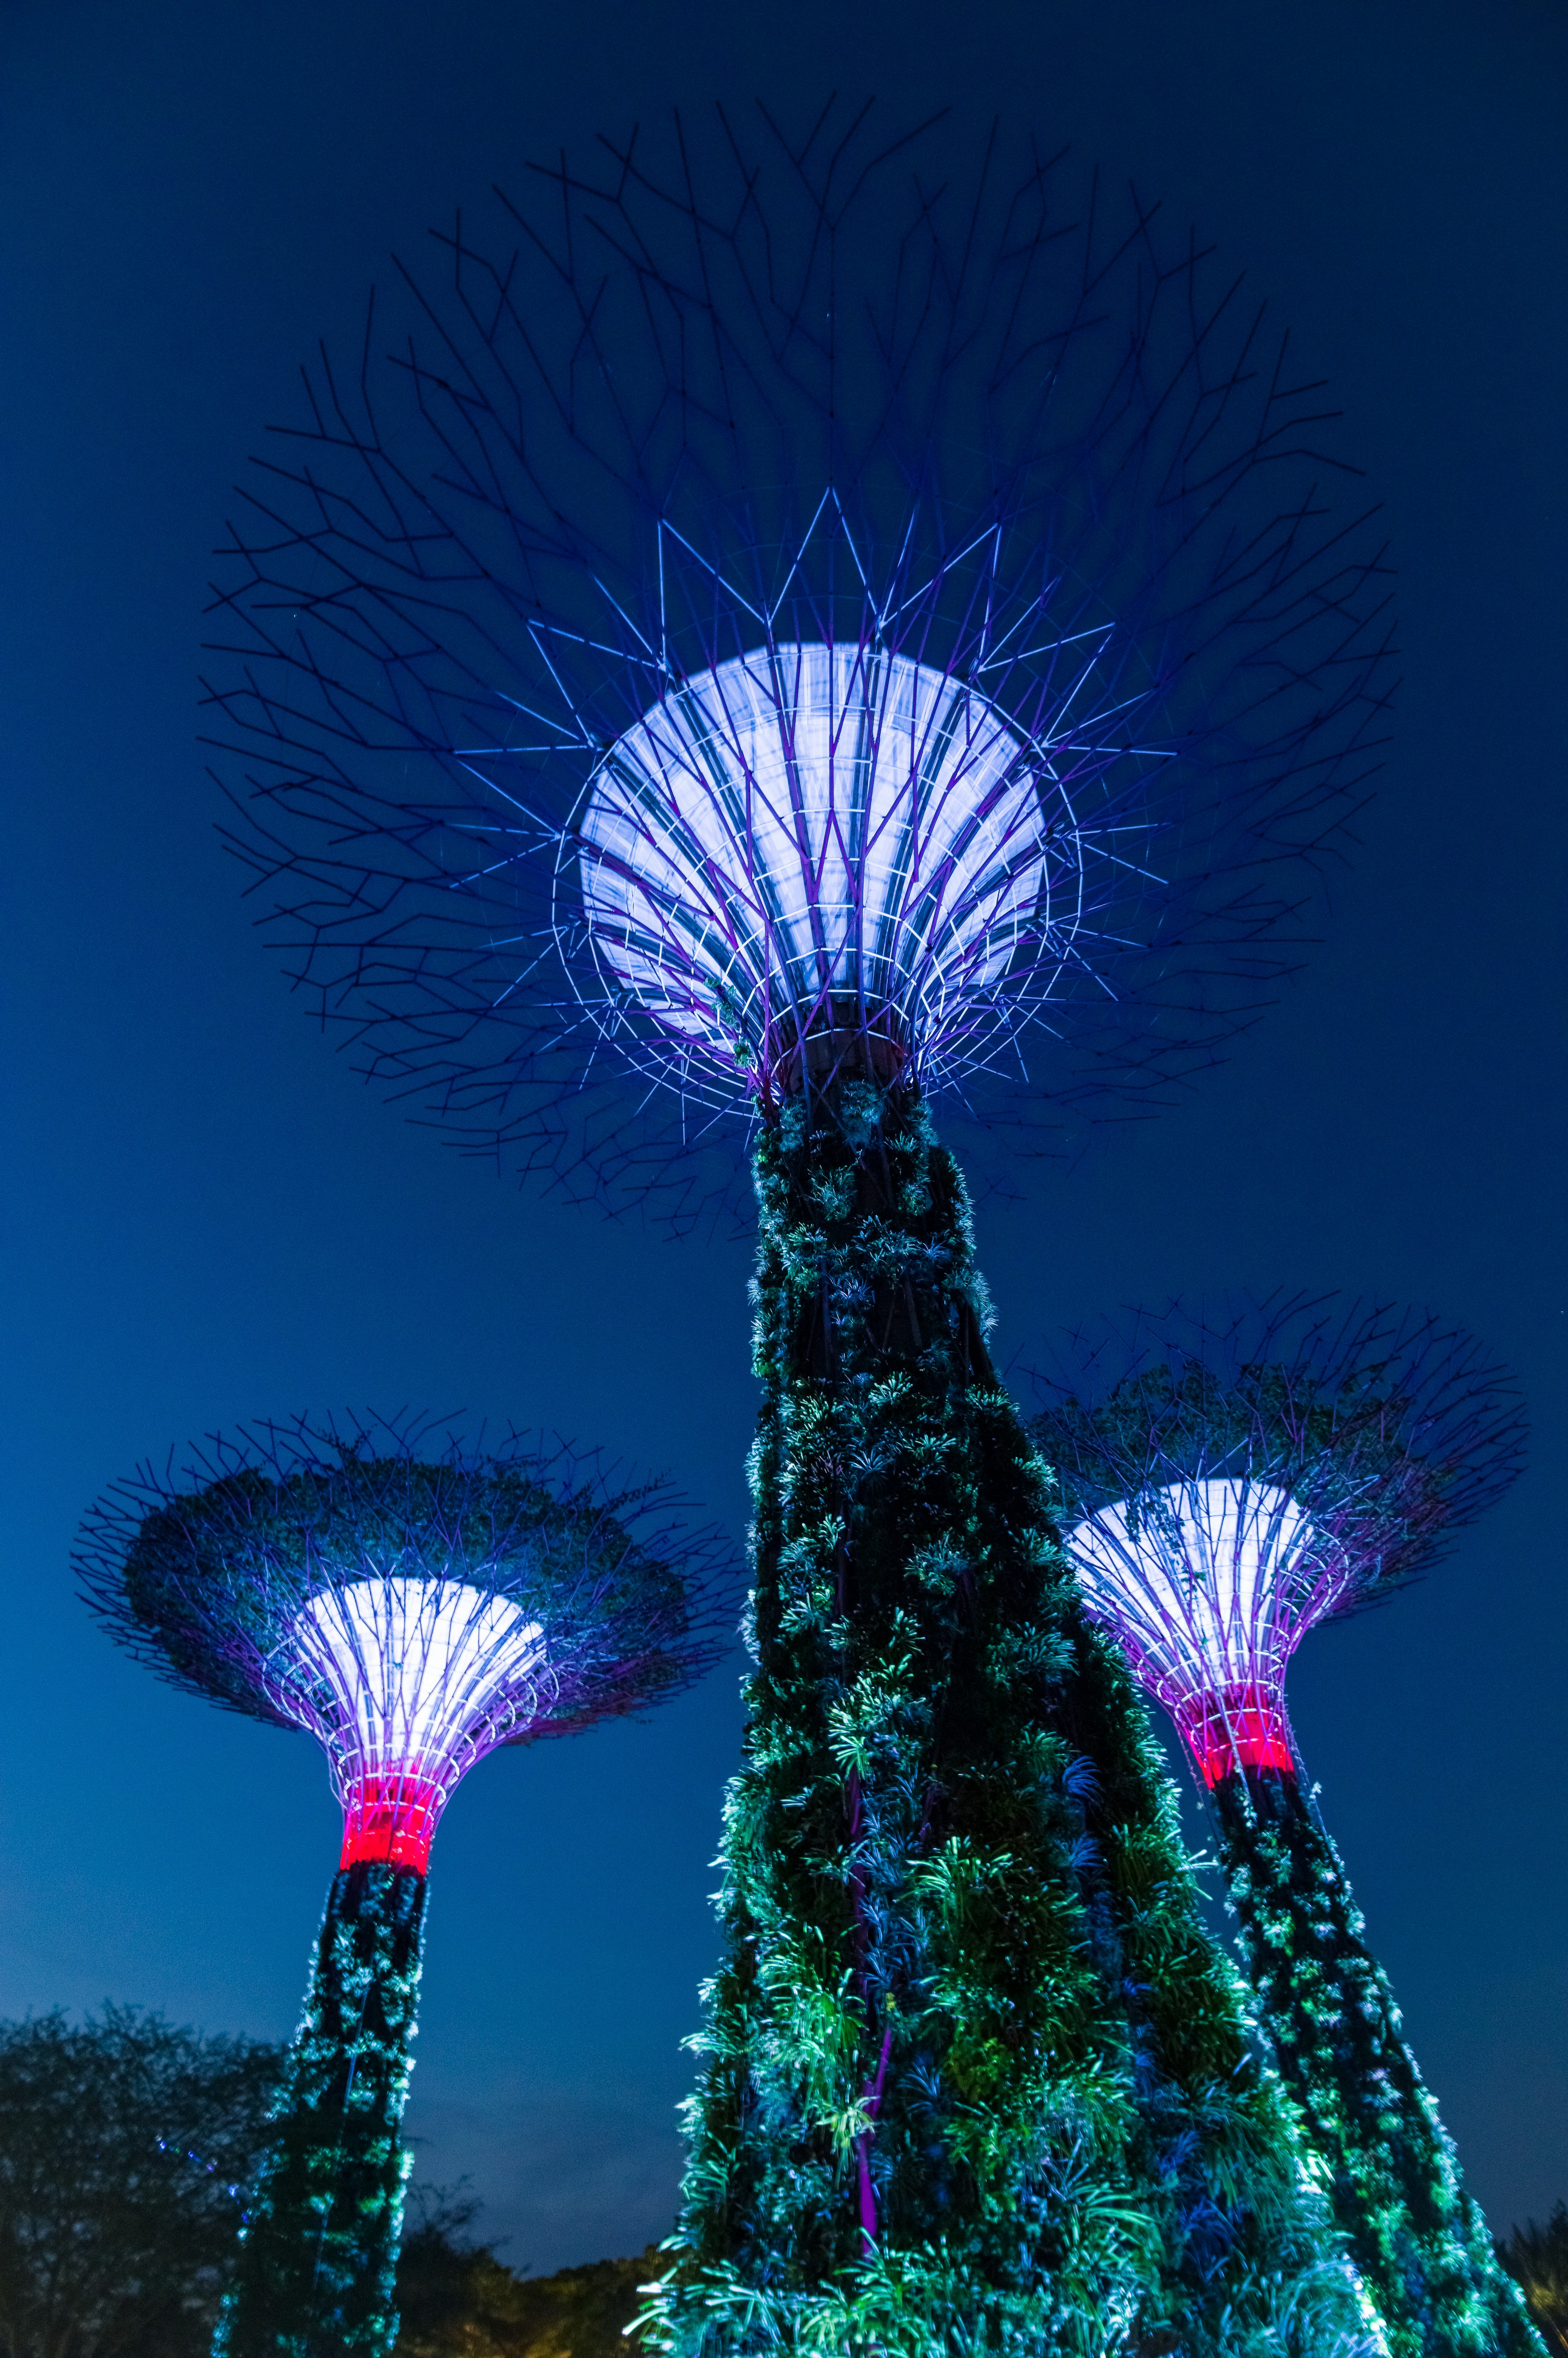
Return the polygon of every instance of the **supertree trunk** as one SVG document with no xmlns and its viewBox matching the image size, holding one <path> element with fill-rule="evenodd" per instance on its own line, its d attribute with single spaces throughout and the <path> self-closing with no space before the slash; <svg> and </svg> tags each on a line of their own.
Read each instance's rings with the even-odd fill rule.
<svg viewBox="0 0 1568 2358">
<path fill-rule="evenodd" d="M 1275 2090 L 1250 2061 L 1235 1978 L 1202 1931 L 1141 1707 L 1113 1650 L 1086 1626 L 1049 1520 L 1045 1478 L 985 1352 L 986 1308 L 961 1179 L 913 1094 L 860 1078 L 785 1109 L 760 1146 L 756 1362 L 766 1391 L 753 1457 L 756 1654 L 745 1762 L 728 1796 L 721 1909 L 727 1953 L 711 1992 L 676 2266 L 647 2320 L 654 2344 L 673 2352 L 1070 2350 L 1325 2349 L 1359 2331 L 1344 2270 L 1325 2253 Z"/>
<path fill-rule="evenodd" d="M 274 2138 L 250 2202 L 234 2282 L 220 2322 L 214 2351 L 230 2358 L 384 2358 L 396 2335 L 395 2276 L 407 2160 L 399 2133 L 411 2070 L 427 1885 L 425 1876 L 410 1868 L 362 1861 L 338 1872 L 329 1894 L 303 2015 L 276 2104 Z"/>
<path fill-rule="evenodd" d="M 1483 2218 L 1463 2186 L 1453 2147 L 1408 2046 L 1388 1980 L 1370 1951 L 1340 1857 L 1292 1772 L 1264 1769 L 1225 1777 L 1212 1790 L 1241 1939 L 1281 2075 L 1301 2113 L 1307 2140 L 1331 2170 L 1334 2212 L 1386 2326 L 1394 2358 L 1448 2358 L 1498 2351 L 1509 2358 L 1543 2358 L 1519 2292 L 1497 2260 Z"/>
</svg>

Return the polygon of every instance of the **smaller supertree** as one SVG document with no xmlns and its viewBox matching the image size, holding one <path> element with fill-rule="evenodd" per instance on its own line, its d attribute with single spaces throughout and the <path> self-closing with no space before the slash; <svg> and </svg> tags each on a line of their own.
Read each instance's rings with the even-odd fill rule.
<svg viewBox="0 0 1568 2358">
<path fill-rule="evenodd" d="M 303 1419 L 213 1439 L 183 1467 L 141 1472 L 110 1490 L 87 1517 L 75 1557 L 88 1600 L 114 1637 L 174 1683 L 254 1718 L 310 1731 L 326 1749 L 345 1820 L 341 1854 L 316 1946 L 304 2013 L 276 2103 L 271 2143 L 249 2206 L 238 2269 L 217 2340 L 235 2358 L 381 2358 L 395 2335 L 395 2275 L 408 2158 L 399 2135 L 410 2075 L 430 1840 L 446 1802 L 464 1772 L 494 1747 L 568 1733 L 671 1697 L 719 1658 L 723 1552 L 714 1534 L 685 1530 L 662 1483 L 615 1490 L 590 1458 L 532 1449 L 517 1436 L 483 1456 L 431 1442 L 419 1423 L 317 1425 Z"/>
<path fill-rule="evenodd" d="M 1397 2358 L 1449 2358 L 1479 2352 L 1541 2353 L 1516 2289 L 1498 2267 L 1489 2235 L 1401 2030 L 1389 1982 L 1372 1954 L 1339 1857 L 1302 1781 L 1284 1697 L 1288 1660 L 1309 1628 L 1377 1600 L 1437 1559 L 1453 1534 L 1505 1490 L 1520 1466 L 1525 1421 L 1518 1397 L 1470 1337 L 1433 1319 L 1357 1303 L 1276 1297 L 1207 1315 L 1183 1308 L 1076 1337 L 1042 1385 L 1050 1403 L 1033 1429 L 1063 1488 L 1065 1542 L 1091 1615 L 1119 1638 L 1136 1675 L 1175 1721 L 1213 1805 L 1244 1950 L 1284 2080 L 1331 2174 L 1335 2209 Z"/>
</svg>

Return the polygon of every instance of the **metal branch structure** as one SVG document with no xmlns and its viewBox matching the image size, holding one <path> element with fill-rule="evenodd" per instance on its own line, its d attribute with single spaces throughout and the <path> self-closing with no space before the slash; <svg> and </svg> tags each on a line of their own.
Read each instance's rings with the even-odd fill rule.
<svg viewBox="0 0 1568 2358">
<path fill-rule="evenodd" d="M 644 2323 L 651 2347 L 706 2358 L 770 2350 L 1357 2352 L 1368 2331 L 1273 2083 L 1252 2056 L 1234 1972 L 1206 1935 L 1143 1707 L 1114 1650 L 1088 1626 L 1056 1545 L 1042 1470 L 991 1366 L 965 1184 L 932 1124 L 1011 1123 L 1026 1150 L 1101 1107 L 1143 1108 L 1217 1055 L 1296 959 L 1315 882 L 1373 768 L 1390 687 L 1388 582 L 1372 509 L 1332 448 L 1332 410 L 1236 278 L 1146 203 L 1033 144 L 830 106 L 800 134 L 719 113 L 528 172 L 480 233 L 464 218 L 372 309 L 362 355 L 307 371 L 305 409 L 248 476 L 214 600 L 209 730 L 265 930 L 312 1007 L 381 1086 L 528 1175 L 683 1229 L 736 1207 L 750 1142 L 758 1210 L 753 1675 L 744 1762 L 726 1801 L 721 1967 L 710 1989 L 676 2257 Z"/>
<path fill-rule="evenodd" d="M 1374 1603 L 1439 1560 L 1458 1531 L 1504 1492 L 1521 1466 L 1526 1422 L 1517 1393 L 1472 1338 L 1427 1314 L 1401 1314 L 1380 1304 L 1297 1295 L 1136 1316 L 1130 1326 L 1077 1334 L 1043 1381 L 1050 1403 L 1033 1429 L 1062 1487 L 1066 1549 L 1092 1617 L 1118 1639 L 1138 1680 L 1171 1714 L 1213 1806 L 1243 1946 L 1285 2081 L 1332 2178 L 1335 2209 L 1397 2358 L 1456 2358 L 1456 2353 L 1540 2353 L 1518 2288 L 1498 2265 L 1491 2240 L 1407 2043 L 1388 1981 L 1372 1953 L 1340 1859 L 1303 1783 L 1284 1697 L 1287 1663 L 1303 1636 L 1320 1622 Z"/>
<path fill-rule="evenodd" d="M 430 1840 L 459 1779 L 491 1749 L 573 1732 L 673 1697 L 719 1658 L 724 1552 L 713 1533 L 687 1531 L 663 1484 L 616 1489 L 593 1459 L 512 1439 L 481 1456 L 409 1420 L 317 1423 L 302 1419 L 216 1437 L 180 1466 L 144 1470 L 109 1491 L 86 1518 L 75 1559 L 88 1601 L 116 1640 L 175 1684 L 257 1719 L 312 1733 L 327 1753 L 345 1823 L 341 1857 L 318 1939 L 304 2014 L 276 2104 L 273 2141 L 250 2201 L 235 2286 L 226 2300 L 218 2346 L 240 2358 L 285 2351 L 307 2358 L 352 2352 L 382 2358 L 396 2334 L 395 2276 L 407 2159 L 398 2134 L 411 2071 Z"/>
<path fill-rule="evenodd" d="M 1368 501 L 1331 448 L 1334 412 L 1237 277 L 1144 200 L 1022 139 L 960 140 L 941 122 L 905 131 L 835 105 L 799 136 L 724 116 L 603 144 L 590 163 L 532 168 L 481 233 L 460 216 L 427 274 L 405 271 L 372 303 L 362 357 L 306 371 L 306 404 L 243 483 L 214 595 L 207 728 L 267 933 L 308 1001 L 373 1078 L 481 1152 L 681 1228 L 738 1202 L 739 1141 L 857 1038 L 941 1106 L 946 1125 L 1011 1123 L 1035 1152 L 1096 1109 L 1147 1107 L 1217 1055 L 1297 960 L 1316 861 L 1334 849 L 1376 763 L 1390 684 L 1387 570 Z"/>
</svg>

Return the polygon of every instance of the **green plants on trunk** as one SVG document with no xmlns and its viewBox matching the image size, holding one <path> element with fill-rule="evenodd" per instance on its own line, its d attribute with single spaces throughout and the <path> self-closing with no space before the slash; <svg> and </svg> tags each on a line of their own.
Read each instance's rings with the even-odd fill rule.
<svg viewBox="0 0 1568 2358">
<path fill-rule="evenodd" d="M 1407 2043 L 1388 1979 L 1373 1955 L 1340 1856 L 1292 1771 L 1249 1770 L 1219 1779 L 1212 1792 L 1240 1938 L 1283 2080 L 1302 2116 L 1305 2136 L 1328 2167 L 1333 2209 L 1382 2319 L 1394 2358 L 1501 2352 L 1503 2358 L 1541 2358 L 1541 2344 L 1517 2286 L 1499 2264 L 1481 2213 L 1463 2184 L 1453 2145 Z"/>
<path fill-rule="evenodd" d="M 226 2298 L 214 2346 L 219 2358 L 385 2358 L 397 2331 L 395 2288 L 405 2188 L 411 2158 L 400 2140 L 416 2025 L 427 1880 L 422 1873 L 388 1864 L 360 1861 L 335 1875 L 319 1935 L 304 2013 L 275 2104 L 273 2136 L 247 2211 L 233 2286 Z"/>
<path fill-rule="evenodd" d="M 1357 2342 L 1366 2326 L 1348 2276 L 1335 2256 L 1275 2085 L 1249 2049 L 1237 1979 L 1202 1928 L 1165 1779 L 1139 1700 L 1113 1647 L 1087 1625 L 1051 1521 L 1048 1479 L 987 1356 L 988 1309 L 963 1184 L 914 1091 L 862 1076 L 788 1102 L 759 1143 L 755 1359 L 765 1394 L 753 1455 L 754 1653 L 745 1761 L 728 1795 L 723 1855 L 724 1963 L 710 1990 L 676 2260 L 643 2320 L 652 2347 L 675 2354 L 798 2349 L 878 2353 L 1317 2350 Z"/>
</svg>

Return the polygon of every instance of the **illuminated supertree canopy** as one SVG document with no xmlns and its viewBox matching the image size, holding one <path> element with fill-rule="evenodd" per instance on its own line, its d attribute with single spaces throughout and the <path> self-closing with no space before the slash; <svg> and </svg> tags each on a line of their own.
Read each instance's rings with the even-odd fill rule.
<svg viewBox="0 0 1568 2358">
<path fill-rule="evenodd" d="M 904 133 L 833 107 L 798 139 L 718 121 L 604 145 L 589 169 L 532 168 L 481 238 L 464 218 L 372 306 L 363 354 L 307 371 L 308 406 L 249 476 L 217 583 L 208 725 L 267 929 L 313 1005 L 382 1083 L 520 1166 L 683 1224 L 736 1195 L 736 1136 L 862 1033 L 958 1121 L 1016 1119 L 1038 1138 L 1107 1095 L 1144 1100 L 1212 1056 L 1296 957 L 1301 904 L 1377 758 L 1389 684 L 1387 578 L 1364 492 L 1329 449 L 1333 412 L 1238 278 L 1143 201 L 1027 143 L 994 135 L 978 155 L 940 123 Z"/>
<path fill-rule="evenodd" d="M 1238 282 L 1144 203 L 1000 133 L 974 151 L 939 122 L 905 134 L 834 106 L 798 138 L 719 116 L 526 175 L 482 239 L 462 220 L 372 314 L 363 355 L 308 372 L 308 408 L 249 479 L 217 591 L 210 729 L 265 927 L 310 1002 L 378 1081 L 524 1171 L 685 1227 L 736 1203 L 750 1138 L 758 1208 L 753 1675 L 744 1761 L 726 1802 L 721 1968 L 711 1987 L 676 2257 L 645 2325 L 654 2347 L 710 2358 L 766 2348 L 1360 2348 L 1365 2323 L 1274 2084 L 1253 2058 L 1235 1974 L 1206 1934 L 1144 1709 L 1115 1649 L 1089 1627 L 1055 1541 L 1043 1469 L 990 1364 L 966 1188 L 931 1120 L 1015 1120 L 1036 1141 L 1108 1095 L 1144 1104 L 1213 1056 L 1297 956 L 1298 913 L 1373 763 L 1388 688 L 1386 581 L 1369 503 L 1327 448 L 1332 413 Z"/>
<path fill-rule="evenodd" d="M 395 2333 L 395 2274 L 407 2158 L 398 2135 L 412 2062 L 429 1846 L 440 1813 L 462 1774 L 491 1749 L 577 1731 L 674 1696 L 717 1659 L 724 1551 L 711 1533 L 687 1531 L 662 1484 L 616 1490 L 590 1460 L 513 1441 L 481 1456 L 407 1421 L 319 1424 L 303 1420 L 216 1438 L 177 1470 L 144 1471 L 108 1492 L 85 1520 L 76 1559 L 89 1601 L 114 1637 L 174 1683 L 254 1718 L 309 1731 L 326 1750 L 344 1820 L 342 1850 L 317 1943 L 304 2014 L 275 2107 L 275 2136 L 250 2203 L 236 2284 L 226 2303 L 219 2346 L 234 2353 L 384 2353 Z"/>
<path fill-rule="evenodd" d="M 1033 1429 L 1062 1487 L 1066 1548 L 1093 1617 L 1119 1639 L 1137 1677 L 1169 1710 L 1213 1803 L 1245 1950 L 1281 2069 L 1314 2145 L 1330 2166 L 1336 2212 L 1398 2358 L 1454 2358 L 1454 2353 L 1540 2349 L 1515 2286 L 1498 2266 L 1489 2235 L 1406 2042 L 1389 1984 L 1372 1954 L 1340 1860 L 1303 1784 L 1285 1702 L 1286 1666 L 1300 1639 L 1316 1623 L 1376 1601 L 1438 1560 L 1457 1531 L 1498 1498 L 1520 1469 L 1525 1425 L 1519 1396 L 1473 1339 L 1434 1319 L 1369 1303 L 1300 1296 L 1146 1317 L 1076 1336 L 1044 1382 L 1051 1403 Z"/>
</svg>

